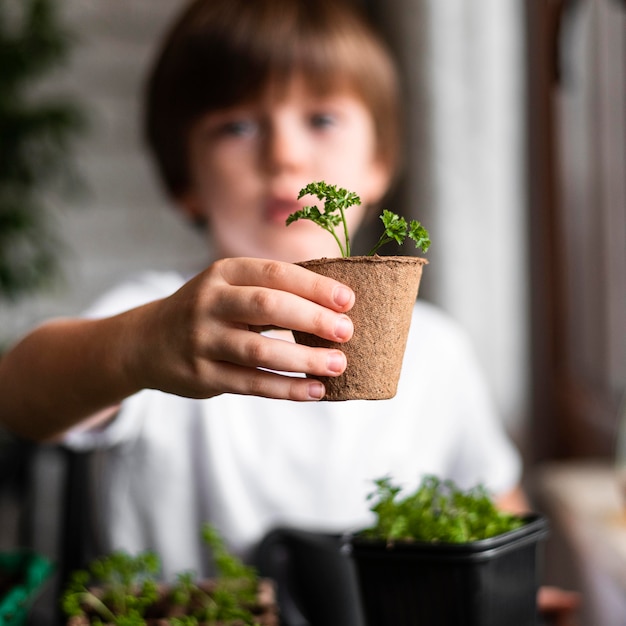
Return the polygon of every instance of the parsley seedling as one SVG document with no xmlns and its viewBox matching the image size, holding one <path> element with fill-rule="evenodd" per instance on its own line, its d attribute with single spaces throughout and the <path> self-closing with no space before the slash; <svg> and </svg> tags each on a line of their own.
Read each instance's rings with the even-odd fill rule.
<svg viewBox="0 0 626 626">
<path fill-rule="evenodd" d="M 158 590 L 155 577 L 160 567 L 160 561 L 154 553 L 146 552 L 133 556 L 121 551 L 116 551 L 110 555 L 94 560 L 87 570 L 74 571 L 67 588 L 61 599 L 62 608 L 68 616 L 81 616 L 87 613 L 94 615 L 91 623 L 96 624 L 108 623 L 120 626 L 141 626 L 145 624 L 144 613 L 158 598 Z M 89 584 L 93 579 L 99 583 L 99 592 L 95 591 Z"/>
<path fill-rule="evenodd" d="M 389 543 L 400 540 L 429 542 L 466 543 L 495 536 L 522 526 L 524 522 L 523 518 L 497 510 L 485 487 L 480 485 L 466 491 L 461 490 L 453 481 L 444 481 L 432 475 L 424 477 L 418 488 L 412 493 L 401 498 L 401 488 L 392 483 L 388 476 L 375 481 L 376 489 L 367 498 L 374 501 L 370 510 L 376 514 L 376 523 L 363 534 L 368 537 L 385 540 Z"/>
<path fill-rule="evenodd" d="M 160 568 L 160 561 L 155 553 L 145 552 L 135 556 L 119 551 L 93 561 L 87 569 L 74 572 L 61 600 L 63 610 L 69 617 L 78 616 L 87 617 L 92 625 L 112 624 L 118 626 L 145 626 L 149 612 L 155 610 L 155 605 L 165 602 L 180 609 L 176 617 L 166 618 L 171 626 L 197 626 L 203 624 L 214 626 L 255 626 L 258 622 L 250 609 L 254 606 L 259 582 L 256 571 L 228 552 L 220 535 L 212 526 L 205 524 L 202 529 L 203 540 L 212 549 L 218 576 L 210 586 L 200 585 L 192 571 L 178 573 L 177 578 L 166 599 L 160 595 L 156 576 Z"/>
<path fill-rule="evenodd" d="M 287 226 L 296 221 L 303 219 L 311 220 L 333 236 L 339 247 L 341 256 L 345 258 L 351 256 L 350 239 L 345 212 L 349 207 L 361 204 L 360 197 L 355 193 L 321 181 L 310 183 L 299 192 L 298 200 L 307 195 L 313 195 L 323 202 L 323 209 L 316 206 L 306 206 L 290 215 L 285 222 Z M 407 237 L 413 240 L 417 248 L 426 253 L 430 245 L 429 232 L 416 220 L 412 220 L 408 223 L 403 217 L 384 209 L 380 217 L 384 227 L 384 231 L 378 241 L 366 256 L 372 256 L 385 244 L 395 241 L 401 246 Z M 341 227 L 343 231 L 343 242 L 336 229 Z"/>
</svg>

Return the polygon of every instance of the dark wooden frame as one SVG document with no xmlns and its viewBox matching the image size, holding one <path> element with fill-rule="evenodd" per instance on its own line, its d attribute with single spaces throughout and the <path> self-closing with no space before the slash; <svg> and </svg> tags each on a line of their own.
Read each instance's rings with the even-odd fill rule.
<svg viewBox="0 0 626 626">
<path fill-rule="evenodd" d="M 626 8 L 616 0 L 530 0 L 525 4 L 527 21 L 527 46 L 529 250 L 531 254 L 532 380 L 532 417 L 529 455 L 532 460 L 587 456 L 612 457 L 620 398 L 626 386 L 626 121 Z M 585 91 L 585 125 L 579 126 L 567 115 L 573 95 L 584 87 L 576 83 L 576 64 L 582 61 L 590 79 Z M 567 40 L 568 31 L 579 19 L 586 19 L 596 47 L 581 51 L 576 39 Z M 587 149 L 572 151 L 573 137 Z"/>
</svg>

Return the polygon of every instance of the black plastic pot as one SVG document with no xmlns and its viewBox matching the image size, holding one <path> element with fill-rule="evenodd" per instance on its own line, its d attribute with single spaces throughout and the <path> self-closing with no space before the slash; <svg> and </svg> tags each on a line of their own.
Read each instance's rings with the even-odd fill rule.
<svg viewBox="0 0 626 626">
<path fill-rule="evenodd" d="M 392 545 L 355 535 L 348 539 L 346 546 L 356 565 L 362 604 L 368 626 L 521 626 L 535 626 L 538 622 L 536 596 L 538 591 L 541 565 L 540 542 L 548 535 L 547 521 L 541 515 L 527 516 L 527 522 L 523 527 L 495 537 L 466 544 L 423 543 L 397 542 Z"/>
</svg>

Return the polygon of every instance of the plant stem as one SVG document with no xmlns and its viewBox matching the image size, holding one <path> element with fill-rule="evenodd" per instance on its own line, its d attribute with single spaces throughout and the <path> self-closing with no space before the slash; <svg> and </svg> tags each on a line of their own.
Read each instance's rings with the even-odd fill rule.
<svg viewBox="0 0 626 626">
<path fill-rule="evenodd" d="M 90 606 L 93 610 L 97 611 L 102 618 L 109 622 L 114 623 L 116 618 L 116 617 L 109 609 L 104 602 L 102 602 L 99 598 L 89 591 L 85 591 L 81 596 L 81 600 L 85 605 Z"/>
<path fill-rule="evenodd" d="M 345 240 L 345 250 L 342 246 L 337 237 L 336 238 L 339 244 L 343 257 L 351 257 L 351 252 L 349 236 L 345 212 L 344 208 L 340 206 L 339 208 L 341 216 L 341 220 L 343 225 Z"/>
<path fill-rule="evenodd" d="M 337 243 L 339 247 L 341 255 L 344 258 L 349 256 L 349 245 L 346 239 L 346 247 L 345 249 L 340 239 L 337 235 L 335 231 L 329 228 L 324 229 L 331 234 Z"/>
<path fill-rule="evenodd" d="M 388 243 L 394 240 L 393 239 L 388 237 L 386 239 L 383 235 L 367 254 L 367 256 L 372 256 L 376 253 L 378 249 L 387 243 Z"/>
</svg>

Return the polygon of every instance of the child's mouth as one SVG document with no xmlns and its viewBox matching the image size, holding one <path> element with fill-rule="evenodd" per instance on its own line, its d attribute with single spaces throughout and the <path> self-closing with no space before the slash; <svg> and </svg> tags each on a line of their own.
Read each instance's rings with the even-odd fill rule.
<svg viewBox="0 0 626 626">
<path fill-rule="evenodd" d="M 269 222 L 284 225 L 289 215 L 293 213 L 301 208 L 297 201 L 275 198 L 267 201 L 265 213 L 266 217 Z"/>
</svg>

